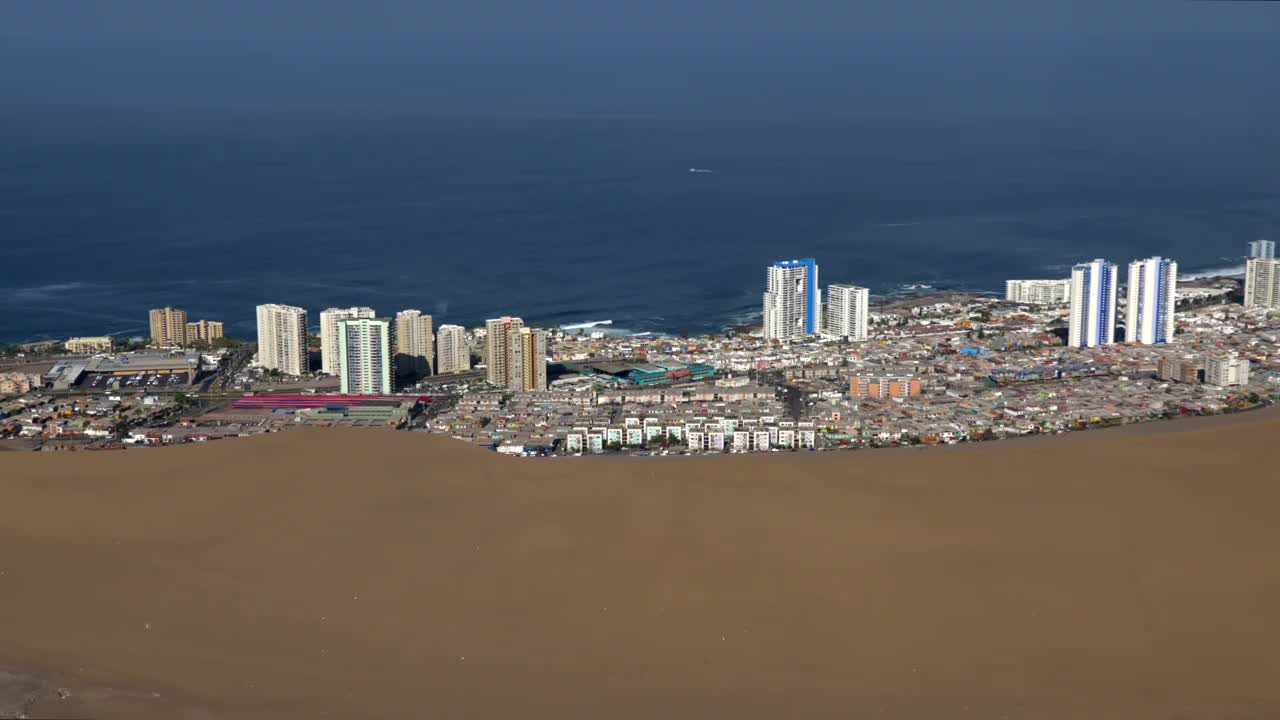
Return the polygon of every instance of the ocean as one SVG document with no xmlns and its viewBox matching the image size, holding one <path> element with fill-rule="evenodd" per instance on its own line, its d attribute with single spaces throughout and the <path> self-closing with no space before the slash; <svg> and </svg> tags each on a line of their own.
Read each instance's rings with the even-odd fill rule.
<svg viewBox="0 0 1280 720">
<path fill-rule="evenodd" d="M 148 307 L 185 307 L 192 318 L 223 319 L 231 336 L 253 338 L 255 304 L 273 302 L 304 306 L 314 323 L 325 306 L 369 305 L 384 315 L 409 307 L 431 312 L 436 322 L 474 325 L 506 313 L 540 326 L 593 324 L 619 332 L 705 333 L 758 316 L 766 265 L 779 258 L 816 257 L 822 283 L 859 283 L 886 297 L 910 285 L 1000 293 L 1007 278 L 1065 277 L 1074 262 L 1103 256 L 1121 263 L 1159 253 L 1177 259 L 1184 272 L 1239 268 L 1248 240 L 1280 235 L 1280 175 L 1275 169 L 1280 132 L 1276 118 L 1189 112 L 1182 115 L 1072 114 L 935 117 L 818 116 L 761 120 L 710 113 L 555 115 L 512 117 L 226 115 L 11 113 L 0 118 L 0 341 L 17 341 L 97 334 L 144 335 Z"/>
</svg>

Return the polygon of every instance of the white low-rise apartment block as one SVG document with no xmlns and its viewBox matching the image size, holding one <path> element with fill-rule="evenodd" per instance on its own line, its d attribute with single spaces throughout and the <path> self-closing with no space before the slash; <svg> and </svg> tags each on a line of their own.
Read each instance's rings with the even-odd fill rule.
<svg viewBox="0 0 1280 720">
<path fill-rule="evenodd" d="M 1071 279 L 1027 279 L 1023 280 L 1006 280 L 1006 300 L 1014 303 L 1041 305 L 1066 304 L 1070 301 Z"/>
<path fill-rule="evenodd" d="M 642 448 L 657 440 L 665 440 L 672 444 L 684 444 L 690 451 L 709 452 L 722 452 L 728 449 L 739 452 L 762 452 L 774 449 L 802 449 L 816 447 L 816 432 L 808 422 L 798 430 L 790 420 L 775 424 L 773 417 L 757 419 L 716 418 L 704 423 L 690 423 L 683 425 L 664 425 L 657 418 L 626 418 L 622 427 L 575 427 L 565 436 L 564 449 L 569 453 L 589 452 L 598 453 L 610 448 Z"/>
</svg>

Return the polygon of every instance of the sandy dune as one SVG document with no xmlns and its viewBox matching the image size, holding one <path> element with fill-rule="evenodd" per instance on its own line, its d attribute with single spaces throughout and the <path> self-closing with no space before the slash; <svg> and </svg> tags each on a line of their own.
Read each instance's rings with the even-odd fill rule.
<svg viewBox="0 0 1280 720">
<path fill-rule="evenodd" d="M 1280 413 L 1256 413 L 1231 422 L 1191 421 L 1042 440 L 942 449 L 681 459 L 511 459 L 437 437 L 374 431 L 307 431 L 181 448 L 105 453 L 0 455 L 0 709 L 22 705 L 33 716 L 241 718 L 314 717 L 780 718 L 1280 718 Z"/>
</svg>

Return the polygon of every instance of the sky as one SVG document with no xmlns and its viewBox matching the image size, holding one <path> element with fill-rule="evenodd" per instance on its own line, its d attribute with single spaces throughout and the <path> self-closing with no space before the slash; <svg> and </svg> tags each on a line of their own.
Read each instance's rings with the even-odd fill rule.
<svg viewBox="0 0 1280 720">
<path fill-rule="evenodd" d="M 1135 106 L 1176 108 L 1180 98 L 1235 106 L 1269 100 L 1280 61 L 1280 3 L 1170 0 L 974 1 L 649 0 L 473 0 L 465 3 L 400 0 L 228 0 L 197 2 L 162 0 L 8 0 L 0 5 L 0 87 L 12 108 L 79 107 L 174 109 L 355 109 L 372 107 L 434 112 L 649 112 L 658 109 L 730 109 L 750 112 L 763 106 L 846 112 L 933 110 L 1015 112 L 1075 102 L 1102 107 L 1126 100 Z"/>
</svg>

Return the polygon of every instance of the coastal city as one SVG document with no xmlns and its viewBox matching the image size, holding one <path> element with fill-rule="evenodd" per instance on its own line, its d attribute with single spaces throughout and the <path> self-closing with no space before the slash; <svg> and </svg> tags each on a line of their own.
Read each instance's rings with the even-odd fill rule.
<svg viewBox="0 0 1280 720">
<path fill-rule="evenodd" d="M 540 328 L 511 315 L 487 320 L 482 328 L 436 323 L 433 316 L 412 308 L 382 316 L 371 307 L 325 308 L 314 327 L 305 308 L 273 303 L 258 305 L 256 339 L 228 338 L 221 320 L 193 319 L 176 306 L 149 311 L 150 338 L 82 337 L 3 346 L 0 372 L 0 448 L 39 450 L 97 450 L 205 442 L 317 426 L 372 427 L 443 435 L 517 457 L 617 453 L 652 455 L 796 451 L 958 443 L 1073 431 L 1167 418 L 1249 410 L 1280 401 L 1280 266 L 1272 240 L 1251 241 L 1243 276 L 1180 277 L 1176 261 L 1161 256 L 1134 260 L 1123 277 L 1114 261 L 1096 259 L 1074 265 L 1069 278 L 1009 279 L 1003 297 L 922 289 L 916 294 L 874 302 L 869 288 L 840 282 L 821 286 L 816 258 L 777 261 L 766 266 L 761 322 L 700 337 L 610 334 L 607 322 Z"/>
</svg>

